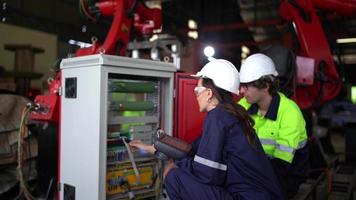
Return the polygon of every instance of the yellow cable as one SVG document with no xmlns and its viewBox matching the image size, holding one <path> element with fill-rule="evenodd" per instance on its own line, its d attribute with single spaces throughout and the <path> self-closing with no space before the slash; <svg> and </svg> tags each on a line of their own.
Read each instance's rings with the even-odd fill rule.
<svg viewBox="0 0 356 200">
<path fill-rule="evenodd" d="M 140 183 L 140 175 L 135 162 L 134 158 L 129 146 L 126 141 L 124 137 L 122 137 L 122 140 L 125 145 L 126 148 L 128 152 L 129 158 L 131 162 L 133 168 L 136 176 L 136 183 Z"/>
<path fill-rule="evenodd" d="M 22 140 L 24 140 L 26 132 L 25 133 L 26 129 L 24 126 L 25 120 L 28 114 L 32 109 L 32 106 L 28 108 L 25 107 L 22 112 L 21 116 L 18 138 L 18 165 L 17 170 L 20 183 L 21 192 L 19 193 L 23 192 L 26 199 L 28 199 L 32 200 L 36 199 L 35 197 L 31 195 L 27 188 L 27 184 L 23 177 L 22 168 L 22 162 L 24 155 L 22 155 L 23 153 L 23 149 L 22 144 L 23 146 Z"/>
</svg>

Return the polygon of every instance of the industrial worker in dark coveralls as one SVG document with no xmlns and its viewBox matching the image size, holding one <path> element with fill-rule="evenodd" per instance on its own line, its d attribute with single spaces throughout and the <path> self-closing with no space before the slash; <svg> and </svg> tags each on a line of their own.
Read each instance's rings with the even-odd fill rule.
<svg viewBox="0 0 356 200">
<path fill-rule="evenodd" d="M 239 88 L 239 75 L 237 70 L 233 64 L 226 60 L 218 59 L 214 59 L 204 66 L 202 70 L 195 75 L 199 78 L 197 85 L 194 90 L 199 106 L 200 112 L 207 112 L 203 128 L 203 133 L 192 145 L 192 150 L 188 156 L 182 159 L 170 163 L 166 165 L 164 173 L 166 190 L 171 200 L 181 199 L 188 200 L 206 200 L 215 199 L 240 200 L 244 199 L 255 200 L 270 200 L 285 199 L 281 191 L 279 183 L 256 135 L 253 128 L 253 122 L 244 108 L 234 102 L 233 93 L 238 94 Z M 157 150 L 152 145 L 143 144 L 141 141 L 135 140 L 130 143 L 131 146 L 153 153 Z"/>
</svg>

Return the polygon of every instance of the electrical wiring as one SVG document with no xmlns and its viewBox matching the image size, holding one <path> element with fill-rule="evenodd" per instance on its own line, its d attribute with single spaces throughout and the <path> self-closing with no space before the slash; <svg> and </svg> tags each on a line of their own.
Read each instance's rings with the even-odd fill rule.
<svg viewBox="0 0 356 200">
<path fill-rule="evenodd" d="M 78 6 L 80 17 L 85 18 L 85 15 L 82 10 L 81 4 L 80 0 L 78 4 L 79 8 Z"/>
<path fill-rule="evenodd" d="M 325 171 L 326 176 L 327 180 L 327 194 L 328 200 L 331 200 L 332 198 L 331 194 L 332 192 L 332 173 L 330 169 L 326 168 Z"/>
<path fill-rule="evenodd" d="M 327 199 L 330 200 L 332 199 L 331 192 L 332 194 L 332 184 L 333 170 L 329 167 L 325 167 L 327 168 L 319 168 L 313 169 L 309 171 L 309 174 L 317 173 L 321 173 L 318 178 L 314 184 L 315 185 L 320 184 L 319 182 L 323 179 L 325 179 L 326 185 L 326 189 Z M 316 190 L 316 187 L 311 186 L 312 189 L 309 191 L 312 191 Z M 310 195 L 308 195 L 304 197 L 308 197 Z M 308 192 L 310 193 L 312 192 Z"/>
<path fill-rule="evenodd" d="M 127 142 L 126 143 L 125 137 L 122 137 L 122 140 L 127 150 L 129 157 L 130 160 L 135 173 L 136 178 L 136 182 L 139 183 L 140 181 L 140 175 L 135 162 L 133 155 Z"/>
<path fill-rule="evenodd" d="M 94 22 L 96 22 L 96 19 L 92 16 L 90 14 L 87 10 L 86 6 L 84 2 L 84 0 L 81 0 L 79 1 L 80 5 L 80 11 L 83 11 L 85 16 L 89 19 L 93 21 Z"/>
<path fill-rule="evenodd" d="M 23 192 L 25 199 L 32 200 L 37 199 L 29 192 L 27 183 L 24 179 L 22 168 L 23 163 L 24 159 L 24 151 L 23 142 L 25 139 L 27 131 L 25 124 L 27 117 L 30 112 L 34 107 L 31 105 L 29 105 L 22 110 L 21 118 L 19 127 L 18 136 L 18 142 L 17 146 L 18 154 L 18 160 L 17 158 L 18 164 L 17 171 L 19 182 L 20 180 L 20 192 L 19 197 Z"/>
</svg>

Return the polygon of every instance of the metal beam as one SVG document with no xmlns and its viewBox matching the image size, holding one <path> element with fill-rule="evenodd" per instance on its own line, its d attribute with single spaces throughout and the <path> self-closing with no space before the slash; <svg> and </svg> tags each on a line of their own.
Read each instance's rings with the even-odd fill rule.
<svg viewBox="0 0 356 200">
<path fill-rule="evenodd" d="M 266 40 L 257 42 L 255 41 L 246 41 L 230 43 L 209 43 L 203 44 L 203 46 L 210 45 L 214 47 L 214 48 L 223 49 L 228 49 L 241 48 L 241 46 L 253 46 L 268 45 L 272 44 L 281 43 L 281 40 L 279 39 L 272 39 L 270 40 Z"/>
<path fill-rule="evenodd" d="M 200 30 L 200 31 L 205 32 L 214 32 L 228 30 L 245 29 L 251 27 L 273 26 L 279 25 L 283 25 L 283 21 L 279 19 L 272 19 L 268 20 L 261 20 L 250 22 L 243 22 L 226 24 L 216 25 L 209 25 L 203 26 Z"/>
</svg>

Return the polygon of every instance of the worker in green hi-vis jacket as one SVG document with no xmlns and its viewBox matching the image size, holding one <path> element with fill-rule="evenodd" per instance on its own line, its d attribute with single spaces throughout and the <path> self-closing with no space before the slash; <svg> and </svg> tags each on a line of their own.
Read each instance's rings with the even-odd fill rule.
<svg viewBox="0 0 356 200">
<path fill-rule="evenodd" d="M 250 56 L 244 61 L 240 69 L 240 92 L 244 97 L 238 102 L 249 112 L 255 123 L 254 127 L 265 152 L 269 158 L 282 187 L 289 198 L 293 197 L 297 193 L 299 186 L 306 178 L 308 167 L 308 154 L 306 126 L 302 113 L 296 103 L 278 91 L 279 83 L 277 78 L 278 74 L 274 64 L 270 58 L 263 54 L 258 53 Z"/>
</svg>

